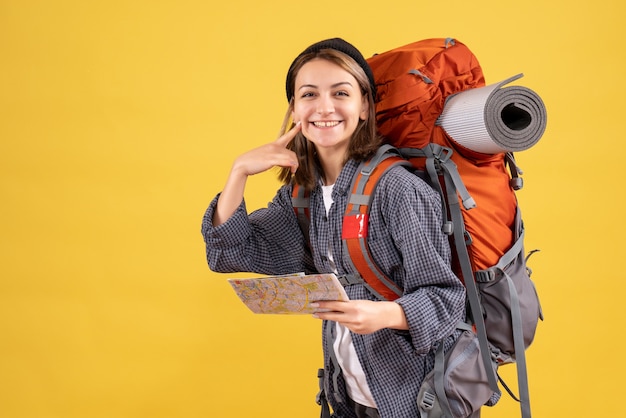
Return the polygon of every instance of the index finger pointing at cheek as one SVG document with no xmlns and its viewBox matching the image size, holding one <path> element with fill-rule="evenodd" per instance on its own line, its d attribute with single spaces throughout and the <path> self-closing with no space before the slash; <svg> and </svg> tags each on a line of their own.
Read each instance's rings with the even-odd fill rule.
<svg viewBox="0 0 626 418">
<path fill-rule="evenodd" d="M 288 143 L 292 140 L 301 129 L 301 123 L 302 122 L 298 121 L 293 128 L 277 139 L 275 142 L 280 145 L 286 147 Z"/>
</svg>

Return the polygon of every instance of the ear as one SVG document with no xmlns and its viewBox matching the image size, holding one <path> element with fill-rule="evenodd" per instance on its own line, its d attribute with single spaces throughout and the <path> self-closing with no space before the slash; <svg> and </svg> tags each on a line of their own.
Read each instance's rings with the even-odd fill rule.
<svg viewBox="0 0 626 418">
<path fill-rule="evenodd" d="M 361 120 L 365 121 L 368 119 L 369 113 L 369 101 L 368 99 L 365 95 L 362 99 L 362 108 L 359 116 Z"/>
</svg>

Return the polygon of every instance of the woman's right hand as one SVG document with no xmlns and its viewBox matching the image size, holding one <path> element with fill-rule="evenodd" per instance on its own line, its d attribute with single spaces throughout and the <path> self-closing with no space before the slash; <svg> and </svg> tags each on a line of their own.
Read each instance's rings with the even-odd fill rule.
<svg viewBox="0 0 626 418">
<path fill-rule="evenodd" d="M 257 174 L 268 170 L 275 166 L 284 167 L 290 167 L 293 174 L 298 169 L 298 158 L 294 152 L 286 148 L 288 144 L 296 135 L 301 129 L 301 125 L 299 121 L 294 127 L 276 140 L 249 151 L 241 155 L 235 159 L 231 172 L 234 172 L 239 175 L 248 176 Z"/>
<path fill-rule="evenodd" d="M 298 160 L 296 154 L 292 151 L 286 148 L 288 144 L 296 135 L 301 129 L 301 125 L 299 121 L 294 127 L 276 140 L 249 151 L 236 158 L 234 162 L 226 184 L 218 200 L 216 209 L 213 216 L 213 225 L 216 226 L 220 225 L 230 218 L 242 202 L 246 183 L 248 176 L 254 175 L 268 170 L 275 166 L 284 167 L 289 167 L 293 173 L 298 169 Z"/>
</svg>

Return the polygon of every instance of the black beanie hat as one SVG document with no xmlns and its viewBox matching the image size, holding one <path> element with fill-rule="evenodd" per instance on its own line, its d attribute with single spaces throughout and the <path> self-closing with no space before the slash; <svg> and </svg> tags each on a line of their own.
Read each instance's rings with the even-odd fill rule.
<svg viewBox="0 0 626 418">
<path fill-rule="evenodd" d="M 343 53 L 355 60 L 358 65 L 362 68 L 368 78 L 373 99 L 375 100 L 376 96 L 376 87 L 372 71 L 369 65 L 357 48 L 356 48 L 351 44 L 340 38 L 334 38 L 330 39 L 324 40 L 310 46 L 297 56 L 292 63 L 287 74 L 286 83 L 286 92 L 288 101 L 294 96 L 293 85 L 293 68 L 297 59 L 306 54 L 318 52 L 324 49 L 333 49 Z"/>
</svg>

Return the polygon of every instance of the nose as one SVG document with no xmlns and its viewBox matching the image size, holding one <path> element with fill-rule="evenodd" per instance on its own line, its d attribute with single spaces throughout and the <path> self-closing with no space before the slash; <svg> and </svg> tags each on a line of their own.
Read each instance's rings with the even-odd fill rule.
<svg viewBox="0 0 626 418">
<path fill-rule="evenodd" d="M 319 96 L 317 106 L 317 110 L 316 110 L 318 114 L 323 115 L 329 114 L 334 112 L 334 105 L 332 99 L 330 96 L 331 95 L 323 94 Z"/>
</svg>

